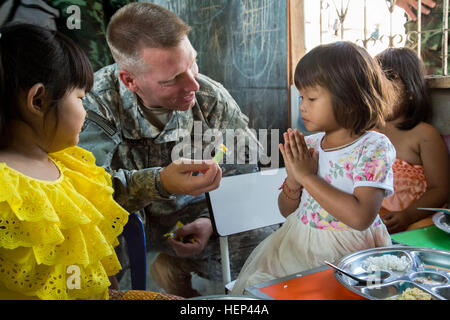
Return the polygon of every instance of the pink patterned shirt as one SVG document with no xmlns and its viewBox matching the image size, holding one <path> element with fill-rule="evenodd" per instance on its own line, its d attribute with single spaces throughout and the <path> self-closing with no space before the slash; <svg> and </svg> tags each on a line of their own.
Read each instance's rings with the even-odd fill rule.
<svg viewBox="0 0 450 320">
<path fill-rule="evenodd" d="M 380 188 L 385 190 L 385 198 L 393 194 L 393 173 L 392 166 L 396 157 L 396 152 L 394 147 L 390 141 L 385 135 L 373 131 L 369 131 L 359 138 L 356 142 L 349 146 L 339 150 L 325 152 L 321 147 L 321 143 L 324 133 L 319 133 L 304 137 L 308 146 L 313 148 L 319 152 L 319 156 L 318 175 L 338 189 L 345 192 L 352 194 L 355 188 L 365 186 Z M 319 203 L 304 189 L 302 195 L 300 205 L 296 213 L 301 222 L 315 228 L 329 230 L 347 230 L 352 229 L 335 218 L 321 207 Z M 378 215 L 371 226 L 375 226 L 383 223 Z"/>
</svg>

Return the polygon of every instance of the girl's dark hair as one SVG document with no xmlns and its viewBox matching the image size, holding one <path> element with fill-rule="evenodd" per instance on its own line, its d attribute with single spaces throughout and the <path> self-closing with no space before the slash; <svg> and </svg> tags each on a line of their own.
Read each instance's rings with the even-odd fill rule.
<svg viewBox="0 0 450 320">
<path fill-rule="evenodd" d="M 23 119 L 19 113 L 19 101 L 20 93 L 38 83 L 42 83 L 45 87 L 46 93 L 52 102 L 49 109 L 56 108 L 57 113 L 59 103 L 65 95 L 73 89 L 80 88 L 89 91 L 93 84 L 93 71 L 87 56 L 74 42 L 65 36 L 35 25 L 16 23 L 0 27 L 0 147 L 5 147 L 8 131 L 8 120 L 13 119 Z"/>
<path fill-rule="evenodd" d="M 327 89 L 331 94 L 335 119 L 340 126 L 347 129 L 351 129 L 354 134 L 358 135 L 365 131 L 384 124 L 384 120 L 390 109 L 389 104 L 392 97 L 392 87 L 382 72 L 380 67 L 369 54 L 366 50 L 353 43 L 340 41 L 316 47 L 306 54 L 299 62 L 296 68 L 294 77 L 295 85 L 300 91 L 304 88 L 311 87 L 318 85 Z"/>
<path fill-rule="evenodd" d="M 405 115 L 405 120 L 396 126 L 402 130 L 408 130 L 413 128 L 419 123 L 428 121 L 431 117 L 432 110 L 431 105 L 431 100 L 426 83 L 424 69 L 423 65 L 420 59 L 412 49 L 406 48 L 389 48 L 378 54 L 375 58 L 381 66 L 387 77 L 391 80 L 400 79 L 405 86 L 405 90 L 403 99 L 399 99 L 400 103 L 403 103 L 400 110 L 400 115 Z"/>
</svg>

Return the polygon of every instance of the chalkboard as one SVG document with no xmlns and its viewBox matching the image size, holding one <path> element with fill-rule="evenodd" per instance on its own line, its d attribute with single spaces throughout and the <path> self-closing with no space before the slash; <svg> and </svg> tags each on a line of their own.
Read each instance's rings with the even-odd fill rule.
<svg viewBox="0 0 450 320">
<path fill-rule="evenodd" d="M 279 138 L 286 131 L 288 124 L 287 44 L 287 1 L 273 0 L 154 0 L 153 2 L 165 7 L 177 14 L 192 28 L 189 38 L 194 47 L 198 52 L 198 61 L 200 72 L 223 84 L 233 96 L 243 111 L 250 118 L 250 127 L 256 129 L 279 129 Z"/>
</svg>

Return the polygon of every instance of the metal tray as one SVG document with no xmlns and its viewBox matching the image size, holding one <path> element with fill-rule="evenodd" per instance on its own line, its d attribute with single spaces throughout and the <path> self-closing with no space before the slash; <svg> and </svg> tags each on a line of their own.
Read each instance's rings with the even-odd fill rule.
<svg viewBox="0 0 450 320">
<path fill-rule="evenodd" d="M 437 228 L 441 229 L 441 230 L 450 234 L 450 214 L 443 212 L 436 213 L 438 214 L 433 215 L 433 222 Z"/>
<path fill-rule="evenodd" d="M 336 271 L 334 273 L 337 280 L 348 289 L 366 298 L 373 300 L 391 300 L 402 294 L 408 288 L 417 288 L 431 295 L 431 300 L 446 300 L 450 299 L 450 251 L 424 248 L 419 247 L 397 246 L 377 248 L 367 250 L 359 251 L 346 256 L 339 262 L 338 266 L 344 270 L 356 274 L 365 271 L 364 267 L 364 261 L 370 257 L 376 257 L 388 254 L 394 255 L 400 258 L 404 256 L 410 263 L 408 269 L 403 272 L 399 271 L 385 270 L 391 274 L 386 280 L 381 283 L 370 283 L 360 284 L 356 281 Z M 426 284 L 415 282 L 422 277 L 429 278 L 435 282 L 434 284 Z"/>
</svg>

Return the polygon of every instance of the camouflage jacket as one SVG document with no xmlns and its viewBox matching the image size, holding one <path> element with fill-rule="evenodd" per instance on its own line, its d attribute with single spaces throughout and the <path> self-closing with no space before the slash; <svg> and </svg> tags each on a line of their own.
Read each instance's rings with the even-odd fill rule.
<svg viewBox="0 0 450 320">
<path fill-rule="evenodd" d="M 153 241 L 161 242 L 161 236 L 175 225 L 176 221 L 189 222 L 200 216 L 208 216 L 209 213 L 204 195 L 196 197 L 181 195 L 169 195 L 162 187 L 159 180 L 159 170 L 172 162 L 171 155 L 173 148 L 184 139 L 192 141 L 202 141 L 202 134 L 209 129 L 217 129 L 220 133 L 227 129 L 239 129 L 234 141 L 226 141 L 228 137 L 224 134 L 224 144 L 231 148 L 238 136 L 244 137 L 246 150 L 247 164 L 225 164 L 221 165 L 225 175 L 257 171 L 257 165 L 248 159 L 249 149 L 256 145 L 247 142 L 257 140 L 248 127 L 248 118 L 243 114 L 235 101 L 222 85 L 201 74 L 197 78 L 201 89 L 196 94 L 196 105 L 188 111 L 174 111 L 169 121 L 161 132 L 147 120 L 142 111 L 136 95 L 127 89 L 119 79 L 117 65 L 113 64 L 96 72 L 93 90 L 85 96 L 83 103 L 88 115 L 80 137 L 79 145 L 93 153 L 99 166 L 105 167 L 112 175 L 115 200 L 131 213 L 140 211 Z M 202 142 L 203 152 L 210 143 Z M 193 127 L 201 125 L 201 132 Z M 152 248 L 159 247 L 153 242 Z M 239 148 L 234 148 L 237 154 Z"/>
</svg>

